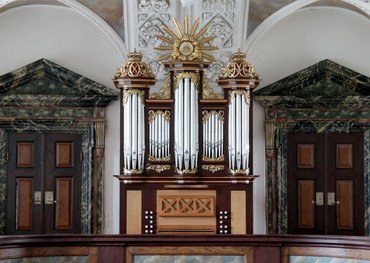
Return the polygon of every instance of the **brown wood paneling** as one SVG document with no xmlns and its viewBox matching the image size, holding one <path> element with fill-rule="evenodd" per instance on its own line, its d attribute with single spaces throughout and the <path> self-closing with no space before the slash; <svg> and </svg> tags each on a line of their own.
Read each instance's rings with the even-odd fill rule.
<svg viewBox="0 0 370 263">
<path fill-rule="evenodd" d="M 353 144 L 337 144 L 336 147 L 336 168 L 353 168 Z"/>
<path fill-rule="evenodd" d="M 33 179 L 31 178 L 17 178 L 16 195 L 16 230 L 27 230 L 32 229 L 32 199 L 33 185 L 32 187 Z"/>
<path fill-rule="evenodd" d="M 258 247 L 254 248 L 254 258 L 253 262 L 256 263 L 280 263 L 280 248 L 278 247 Z"/>
<path fill-rule="evenodd" d="M 56 188 L 55 221 L 55 227 L 57 230 L 64 229 L 72 229 L 72 178 L 56 178 Z"/>
<path fill-rule="evenodd" d="M 98 252 L 98 261 L 99 263 L 114 262 L 120 263 L 120 262 L 124 263 L 125 262 L 124 259 L 125 254 L 124 251 L 125 248 L 122 246 L 100 246 Z"/>
<path fill-rule="evenodd" d="M 298 148 L 297 151 L 298 156 L 297 157 L 297 164 L 298 168 L 313 168 L 315 167 L 314 160 L 315 145 L 313 144 L 298 144 L 297 147 Z"/>
<path fill-rule="evenodd" d="M 17 142 L 17 167 L 21 167 L 23 168 L 30 167 L 34 167 L 34 146 L 33 142 Z"/>
<path fill-rule="evenodd" d="M 73 143 L 71 142 L 56 142 L 56 167 L 62 168 L 71 167 L 73 166 L 73 161 L 72 163 L 73 157 Z"/>
<path fill-rule="evenodd" d="M 338 180 L 336 185 L 337 193 L 337 201 L 340 203 L 336 204 L 337 206 L 337 229 L 354 229 L 354 202 L 353 181 L 345 180 Z"/>
<path fill-rule="evenodd" d="M 315 213 L 313 201 L 315 200 L 315 188 L 314 181 L 312 180 L 299 180 L 298 183 L 298 224 L 299 228 L 314 228 L 315 226 Z"/>
</svg>

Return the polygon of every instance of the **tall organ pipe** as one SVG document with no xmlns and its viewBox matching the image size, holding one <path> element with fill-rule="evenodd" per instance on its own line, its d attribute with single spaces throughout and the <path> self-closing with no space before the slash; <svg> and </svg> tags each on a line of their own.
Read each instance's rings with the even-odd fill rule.
<svg viewBox="0 0 370 263">
<path fill-rule="evenodd" d="M 175 143 L 174 147 L 176 161 L 175 162 L 176 167 L 179 172 L 188 172 L 197 168 L 197 164 L 199 148 L 198 129 L 198 92 L 191 78 L 181 78 L 178 86 L 175 90 L 175 104 L 174 108 L 175 112 Z"/>
<path fill-rule="evenodd" d="M 239 172 L 248 174 L 249 170 L 249 136 L 249 101 L 247 101 L 248 91 L 239 92 L 235 92 L 231 91 L 229 95 L 230 96 L 229 111 L 229 121 L 228 125 L 229 129 L 229 143 L 228 147 L 229 153 L 229 165 L 231 172 Z"/>
<path fill-rule="evenodd" d="M 144 125 L 145 127 L 144 112 L 144 105 L 142 99 L 140 95 L 140 91 L 136 92 L 131 92 L 125 91 L 126 100 L 124 105 L 124 145 L 123 149 L 124 161 L 124 167 L 126 172 L 141 172 L 144 167 L 145 145 L 145 132 Z"/>
</svg>

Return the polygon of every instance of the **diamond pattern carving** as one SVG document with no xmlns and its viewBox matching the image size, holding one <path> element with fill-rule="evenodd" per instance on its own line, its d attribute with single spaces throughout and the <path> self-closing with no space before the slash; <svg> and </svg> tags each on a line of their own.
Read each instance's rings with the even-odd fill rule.
<svg viewBox="0 0 370 263">
<path fill-rule="evenodd" d="M 165 217 L 182 217 L 186 216 L 199 217 L 207 217 L 215 215 L 215 200 L 214 196 L 178 196 L 172 195 L 170 196 L 159 196 L 159 211 L 158 215 Z"/>
</svg>

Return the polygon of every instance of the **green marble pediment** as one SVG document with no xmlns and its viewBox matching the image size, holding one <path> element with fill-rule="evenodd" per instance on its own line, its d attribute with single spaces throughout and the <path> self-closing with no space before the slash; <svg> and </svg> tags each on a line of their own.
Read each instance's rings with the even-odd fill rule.
<svg viewBox="0 0 370 263">
<path fill-rule="evenodd" d="M 342 107 L 349 108 L 353 107 L 360 108 L 370 106 L 370 78 L 329 60 L 324 60 L 320 62 L 295 73 L 254 92 L 255 98 L 262 103 L 265 107 L 294 108 L 337 108 Z"/>
<path fill-rule="evenodd" d="M 96 106 L 103 107 L 107 106 L 112 100 L 115 100 L 119 97 L 117 92 L 103 85 L 83 76 L 61 66 L 46 59 L 41 59 L 4 75 L 0 77 L 0 106 L 63 106 L 86 107 Z"/>
</svg>

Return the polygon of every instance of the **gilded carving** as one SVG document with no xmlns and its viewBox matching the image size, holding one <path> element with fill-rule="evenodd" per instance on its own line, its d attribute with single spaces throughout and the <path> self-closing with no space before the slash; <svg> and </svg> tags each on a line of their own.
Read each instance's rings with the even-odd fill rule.
<svg viewBox="0 0 370 263">
<path fill-rule="evenodd" d="M 205 161 L 214 161 L 212 162 L 220 161 L 224 161 L 224 155 L 222 155 L 217 158 L 211 158 L 207 156 L 203 155 L 202 160 Z"/>
<path fill-rule="evenodd" d="M 203 78 L 203 86 L 202 93 L 203 99 L 215 100 L 224 99 L 223 95 L 215 92 L 210 86 L 207 79 L 205 78 Z"/>
<path fill-rule="evenodd" d="M 213 173 L 224 170 L 224 165 L 202 165 L 202 167 L 203 169 L 211 172 L 212 173 Z"/>
<path fill-rule="evenodd" d="M 198 217 L 215 216 L 215 200 L 214 196 L 192 196 L 170 195 L 164 196 L 158 196 L 158 215 L 166 217 L 167 216 L 175 217 L 178 216 L 193 216 Z"/>
<path fill-rule="evenodd" d="M 147 168 L 147 170 L 153 170 L 158 173 L 160 173 L 164 171 L 172 169 L 171 168 L 171 166 L 169 165 L 149 165 Z"/>
<path fill-rule="evenodd" d="M 240 89 L 236 90 L 232 90 L 228 92 L 229 101 L 229 105 L 230 103 L 232 98 L 237 95 L 243 95 L 245 99 L 245 102 L 248 104 L 250 104 L 250 90 Z"/>
<path fill-rule="evenodd" d="M 117 73 L 115 74 L 115 78 L 155 78 L 155 77 L 150 68 L 146 63 L 141 61 L 142 59 L 142 54 L 138 52 L 134 51 L 129 54 L 128 58 L 128 62 L 118 69 Z"/>
<path fill-rule="evenodd" d="M 148 115 L 148 119 L 149 123 L 153 121 L 154 121 L 155 118 L 160 115 L 163 115 L 163 117 L 166 121 L 170 123 L 171 114 L 169 110 L 164 110 L 166 111 L 160 110 L 149 110 Z"/>
<path fill-rule="evenodd" d="M 228 63 L 228 64 L 225 68 L 221 69 L 219 77 L 220 79 L 231 78 L 246 78 L 259 79 L 259 77 L 254 68 L 245 60 L 246 56 L 245 54 L 239 51 L 232 55 L 232 62 Z"/>
<path fill-rule="evenodd" d="M 139 96 L 141 100 L 141 103 L 144 103 L 145 96 L 145 92 L 143 90 L 131 89 L 124 89 L 123 92 L 122 104 L 124 107 L 126 103 L 129 96 L 131 96 L 135 94 Z"/>
<path fill-rule="evenodd" d="M 202 114 L 203 116 L 203 123 L 207 122 L 212 114 L 213 114 L 217 115 L 218 119 L 222 122 L 224 122 L 224 111 L 222 110 L 217 111 L 215 110 L 207 111 L 209 110 L 203 110 Z"/>
<path fill-rule="evenodd" d="M 170 99 L 171 97 L 171 92 L 170 79 L 170 75 L 168 74 L 164 82 L 164 83 L 159 92 L 150 94 L 149 98 L 152 99 Z"/>
<path fill-rule="evenodd" d="M 230 170 L 231 175 L 232 174 L 240 174 L 249 175 L 249 167 L 248 169 L 245 169 L 243 170 L 244 169 L 240 169 Z"/>
<path fill-rule="evenodd" d="M 192 81 L 196 89 L 199 85 L 199 75 L 195 73 L 191 72 L 183 72 L 178 74 L 177 74 L 175 78 L 176 88 L 179 87 L 181 81 L 185 78 L 191 78 Z"/>
<path fill-rule="evenodd" d="M 153 156 L 149 155 L 148 159 L 149 161 L 160 162 L 166 162 L 170 161 L 170 157 L 172 156 L 169 155 L 165 157 L 161 158 L 157 158 Z"/>
<path fill-rule="evenodd" d="M 189 21 L 188 17 L 185 17 L 184 28 L 181 28 L 178 21 L 174 18 L 173 21 L 175 28 L 175 32 L 170 29 L 167 25 L 163 25 L 164 29 L 169 36 L 163 35 L 157 35 L 158 39 L 162 40 L 163 44 L 155 48 L 156 50 L 165 51 L 166 53 L 158 58 L 159 61 L 201 61 L 205 59 L 209 61 L 214 61 L 215 59 L 208 53 L 205 51 L 211 51 L 216 50 L 219 48 L 211 45 L 210 42 L 217 37 L 214 36 L 206 37 L 205 34 L 208 28 L 208 24 L 201 29 L 197 32 L 200 21 L 198 18 L 190 29 L 189 25 Z"/>
</svg>

